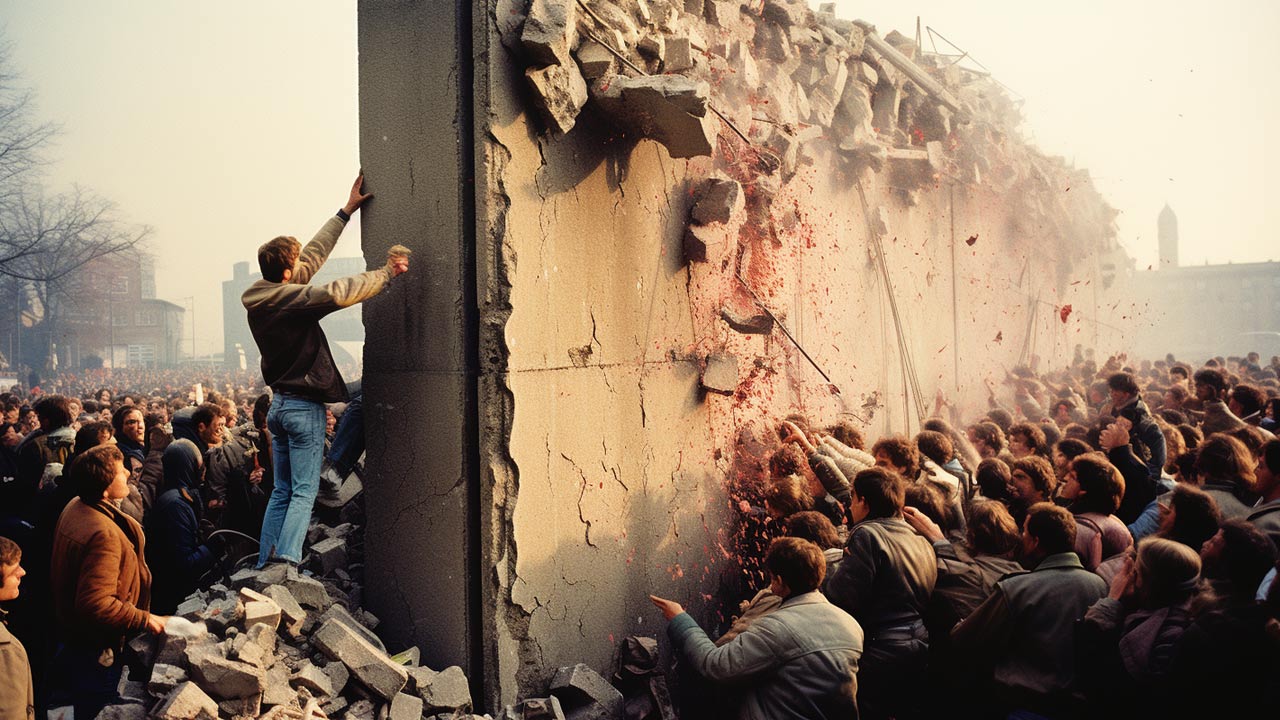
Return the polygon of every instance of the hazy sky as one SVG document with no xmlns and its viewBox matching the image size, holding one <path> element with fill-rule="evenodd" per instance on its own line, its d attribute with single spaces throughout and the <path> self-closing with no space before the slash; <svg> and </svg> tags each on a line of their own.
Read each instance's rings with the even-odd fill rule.
<svg viewBox="0 0 1280 720">
<path fill-rule="evenodd" d="M 194 296 L 200 353 L 221 350 L 221 286 L 236 261 L 251 260 L 259 243 L 281 233 L 305 239 L 341 204 L 358 165 L 356 14 L 353 0 L 224 0 L 214 3 L 155 0 L 8 0 L 0 4 L 0 22 L 15 68 L 38 94 L 38 114 L 62 126 L 47 179 L 55 189 L 76 182 L 116 201 L 127 218 L 153 226 L 159 296 L 185 305 Z M 1143 268 L 1155 261 L 1155 216 L 1167 201 L 1179 215 L 1183 263 L 1280 259 L 1271 246 L 1280 214 L 1266 169 L 1280 165 L 1280 144 L 1268 131 L 1280 125 L 1280 84 L 1269 77 L 1280 64 L 1280 47 L 1269 37 L 1280 24 L 1280 4 L 1232 0 L 1204 3 L 1079 0 L 1069 3 L 981 0 L 840 1 L 838 15 L 872 21 L 883 34 L 893 29 L 913 35 L 916 17 L 962 47 L 1026 100 L 1024 133 L 1045 150 L 1090 169 L 1104 195 L 1120 210 L 1120 237 Z M 336 256 L 359 254 L 358 224 L 352 224 L 339 243 Z"/>
</svg>

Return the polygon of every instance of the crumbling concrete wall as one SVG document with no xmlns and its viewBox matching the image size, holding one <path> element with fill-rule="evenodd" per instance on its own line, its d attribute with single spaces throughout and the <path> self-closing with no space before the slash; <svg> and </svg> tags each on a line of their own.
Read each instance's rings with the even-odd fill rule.
<svg viewBox="0 0 1280 720">
<path fill-rule="evenodd" d="M 607 671 L 617 641 L 630 634 L 659 634 L 662 622 L 645 599 L 649 592 L 679 599 L 706 623 L 714 623 L 715 597 L 738 573 L 736 532 L 740 501 L 753 499 L 763 441 L 779 416 L 798 410 L 830 422 L 841 415 L 857 418 L 871 434 L 916 429 L 937 391 L 967 407 L 982 407 L 984 379 L 1037 357 L 1044 366 L 1068 361 L 1077 343 L 1107 351 L 1124 345 L 1107 288 L 1124 259 L 1114 240 L 1113 215 L 1082 172 L 1043 156 L 1019 139 L 1016 110 L 991 82 L 923 56 L 903 38 L 814 12 L 799 2 L 717 0 L 493 0 L 428 24 L 435 11 L 411 3 L 362 3 L 362 154 L 372 146 L 400 171 L 370 181 L 420 209 L 427 236 L 452 233 L 459 217 L 433 215 L 432 207 L 452 206 L 454 187 L 415 190 L 395 152 L 400 139 L 366 123 L 365 53 L 370 43 L 395 40 L 404 68 L 379 63 L 411 99 L 411 116 L 444 136 L 407 149 L 419 167 L 474 191 L 475 362 L 480 373 L 474 399 L 449 394 L 440 411 L 474 401 L 475 437 L 392 439 L 371 454 L 412 451 L 453 457 L 440 478 L 404 463 L 413 481 L 397 483 L 413 516 L 406 522 L 396 494 L 370 498 L 370 531 L 422 537 L 410 554 L 380 561 L 402 612 L 376 607 L 388 626 L 423 642 L 434 602 L 481 613 L 480 628 L 455 643 L 467 648 L 477 633 L 490 703 L 541 691 L 554 668 L 579 662 Z M 429 602 L 403 588 L 428 588 L 442 567 L 461 571 L 455 555 L 461 546 L 478 541 L 477 554 L 458 553 L 481 585 L 471 597 L 431 589 Z M 468 91 L 449 84 L 473 74 L 474 125 L 438 117 Z M 456 174 L 459 147 L 474 142 L 474 186 Z M 423 297 L 440 309 L 468 303 L 466 292 Z M 474 508 L 478 526 L 456 526 L 439 518 Z M 422 62 L 457 52 L 466 72 Z M 365 237 L 387 244 L 370 208 Z M 458 477 L 479 485 L 477 503 L 453 483 Z M 448 242 L 448 260 L 430 270 L 447 274 L 460 268 Z M 438 332 L 462 332 L 447 314 Z M 472 47 L 457 36 L 469 19 Z M 457 528 L 459 546 L 440 542 Z"/>
</svg>

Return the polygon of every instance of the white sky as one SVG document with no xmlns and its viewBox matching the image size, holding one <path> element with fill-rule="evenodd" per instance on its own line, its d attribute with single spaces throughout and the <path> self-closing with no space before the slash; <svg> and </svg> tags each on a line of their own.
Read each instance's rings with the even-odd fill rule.
<svg viewBox="0 0 1280 720">
<path fill-rule="evenodd" d="M 55 189 L 76 182 L 116 201 L 127 218 L 154 227 L 158 296 L 183 304 L 195 297 L 199 352 L 221 350 L 221 286 L 235 261 L 252 260 L 257 245 L 279 233 L 307 238 L 343 201 L 358 164 L 356 13 L 354 0 L 280 0 L 196 2 L 153 0 L 9 0 L 0 4 L 0 23 L 16 69 L 38 94 L 39 116 L 62 126 L 47 179 Z M 1104 195 L 1120 210 L 1120 236 L 1142 269 L 1155 261 L 1155 217 L 1166 201 L 1179 215 L 1183 264 L 1280 258 L 1271 248 L 1280 214 L 1267 169 L 1280 165 L 1280 143 L 1269 130 L 1280 126 L 1280 84 L 1270 77 L 1280 65 L 1280 47 L 1269 38 L 1280 25 L 1280 3 L 1221 0 L 1211 3 L 1082 0 L 1054 3 L 1002 0 L 839 1 L 838 16 L 870 20 L 884 34 L 893 29 L 914 35 L 916 16 L 967 50 L 1026 100 L 1024 132 L 1043 149 L 1090 169 Z M 359 255 L 358 225 L 352 224 L 338 246 L 337 256 Z"/>
</svg>

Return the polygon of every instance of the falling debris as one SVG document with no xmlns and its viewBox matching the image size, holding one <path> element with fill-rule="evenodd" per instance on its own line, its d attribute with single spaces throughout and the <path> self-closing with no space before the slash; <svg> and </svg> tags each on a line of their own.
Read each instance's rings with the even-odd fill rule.
<svg viewBox="0 0 1280 720">
<path fill-rule="evenodd" d="M 1061 307 L 1059 312 L 1060 318 L 1063 323 L 1067 322 L 1069 317 L 1071 314 L 1073 309 L 1071 304 L 1066 304 Z"/>
<path fill-rule="evenodd" d="M 1003 335 L 1002 331 L 998 331 L 997 334 L 994 339 L 994 342 L 999 343 L 1001 343 L 1003 339 Z"/>
<path fill-rule="evenodd" d="M 977 242 L 978 238 L 978 234 L 974 234 L 969 237 L 966 241 L 966 245 L 973 246 Z"/>
</svg>

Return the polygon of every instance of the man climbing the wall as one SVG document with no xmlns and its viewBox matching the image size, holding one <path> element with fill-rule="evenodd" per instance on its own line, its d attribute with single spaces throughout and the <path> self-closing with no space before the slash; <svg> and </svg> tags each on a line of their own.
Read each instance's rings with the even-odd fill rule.
<svg viewBox="0 0 1280 720">
<path fill-rule="evenodd" d="M 274 487 L 265 512 L 260 540 L 259 568 L 272 561 L 298 564 L 317 493 L 323 453 L 327 403 L 347 400 L 346 387 L 333 359 L 319 321 L 329 313 L 365 300 L 381 292 L 391 279 L 407 271 L 410 251 L 402 246 L 392 246 L 384 267 L 319 286 L 308 284 L 327 259 L 349 219 L 372 195 L 362 193 L 363 174 L 354 181 L 346 205 L 327 221 L 305 248 L 292 236 L 278 236 L 260 247 L 257 254 L 262 277 L 241 295 L 252 333 L 260 351 L 263 378 L 275 393 L 266 420 L 272 444 Z"/>
</svg>

